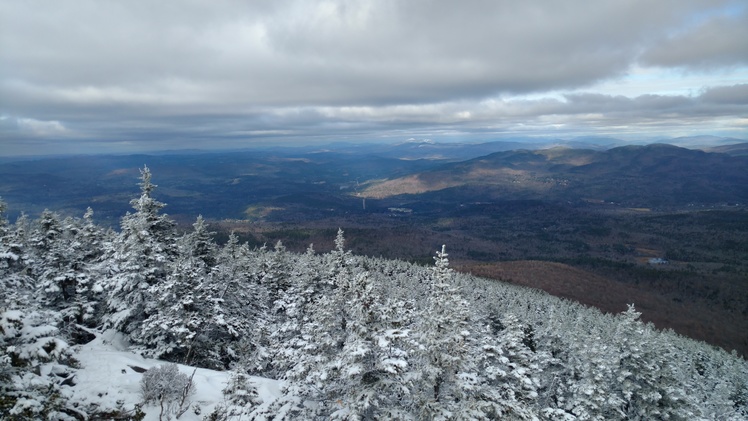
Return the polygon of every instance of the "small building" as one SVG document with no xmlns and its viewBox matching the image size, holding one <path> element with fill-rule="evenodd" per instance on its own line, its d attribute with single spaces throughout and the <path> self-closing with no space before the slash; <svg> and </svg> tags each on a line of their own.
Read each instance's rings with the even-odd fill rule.
<svg viewBox="0 0 748 421">
<path fill-rule="evenodd" d="M 392 216 L 400 216 L 409 215 L 413 213 L 413 210 L 409 208 L 405 208 L 389 207 L 388 210 Z"/>
<path fill-rule="evenodd" d="M 658 258 L 650 258 L 648 261 L 649 264 L 654 265 L 661 265 L 670 263 L 666 259 L 657 257 Z"/>
</svg>

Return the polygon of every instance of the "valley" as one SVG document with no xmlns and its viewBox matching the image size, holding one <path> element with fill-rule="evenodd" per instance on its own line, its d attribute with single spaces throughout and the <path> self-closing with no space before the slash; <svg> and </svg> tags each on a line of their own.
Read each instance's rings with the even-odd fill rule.
<svg viewBox="0 0 748 421">
<path fill-rule="evenodd" d="M 431 252 L 446 243 L 456 270 L 476 275 L 532 287 L 613 313 L 623 311 L 628 303 L 636 303 L 643 313 L 642 318 L 661 328 L 670 328 L 684 335 L 700 339 L 727 349 L 748 353 L 748 287 L 748 212 L 744 207 L 665 213 L 600 209 L 592 204 L 572 208 L 535 202 L 517 202 L 498 205 L 481 205 L 478 210 L 431 215 L 385 213 L 320 219 L 304 223 L 225 221 L 215 223 L 213 229 L 221 233 L 236 231 L 242 240 L 257 247 L 281 241 L 289 249 L 301 252 L 312 242 L 317 250 L 333 249 L 331 237 L 340 225 L 346 230 L 349 248 L 356 254 L 405 260 L 425 265 L 432 264 Z M 650 259 L 662 259 L 665 263 L 650 263 Z"/>
<path fill-rule="evenodd" d="M 168 204 L 164 211 L 187 230 L 200 213 L 208 221 L 217 241 L 222 244 L 232 231 L 253 247 L 272 246 L 279 240 L 291 251 L 304 251 L 312 242 L 317 251 L 331 250 L 338 227 L 345 229 L 348 246 L 354 253 L 431 265 L 434 251 L 446 243 L 454 267 L 463 272 L 536 288 L 613 313 L 622 312 L 633 301 L 642 312 L 643 320 L 748 356 L 748 221 L 748 159 L 741 148 L 727 149 L 738 153 L 709 153 L 666 145 L 635 146 L 610 149 L 544 148 L 516 150 L 512 144 L 450 146 L 407 144 L 384 147 L 359 145 L 334 149 L 294 148 L 208 153 L 73 157 L 0 162 L 0 195 L 7 203 L 11 221 L 23 211 L 35 217 L 45 208 L 80 217 L 90 205 L 96 221 L 116 228 L 137 188 L 138 169 L 145 163 L 152 170 L 159 200 Z"/>
</svg>

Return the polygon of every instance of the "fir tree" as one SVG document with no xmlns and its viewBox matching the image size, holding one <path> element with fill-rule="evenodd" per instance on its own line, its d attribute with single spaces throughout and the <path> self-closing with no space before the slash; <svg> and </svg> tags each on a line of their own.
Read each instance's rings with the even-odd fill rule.
<svg viewBox="0 0 748 421">
<path fill-rule="evenodd" d="M 277 301 L 283 292 L 287 290 L 290 284 L 289 280 L 290 268 L 288 261 L 288 254 L 285 247 L 280 240 L 275 245 L 272 252 L 261 254 L 264 258 L 262 262 L 262 273 L 260 282 L 264 285 L 269 294 L 269 300 L 268 307 L 273 308 L 275 301 Z"/>
<path fill-rule="evenodd" d="M 474 392 L 479 382 L 475 373 L 475 368 L 469 357 L 470 315 L 467 302 L 461 297 L 459 290 L 452 285 L 453 272 L 448 266 L 448 256 L 443 245 L 442 250 L 437 252 L 430 285 L 431 289 L 422 322 L 419 328 L 419 339 L 420 345 L 419 362 L 420 378 L 417 384 L 415 403 L 418 409 L 418 415 L 420 419 L 443 420 L 457 418 L 480 418 L 482 413 L 474 398 Z"/>
<path fill-rule="evenodd" d="M 232 369 L 230 377 L 225 387 L 222 391 L 223 399 L 216 407 L 207 419 L 210 420 L 238 420 L 247 419 L 256 407 L 262 403 L 262 399 L 260 398 L 256 387 L 247 373 L 244 365 L 238 364 Z"/>
<path fill-rule="evenodd" d="M 354 276 L 347 287 L 348 319 L 347 331 L 341 351 L 322 369 L 327 371 L 327 396 L 337 396 L 336 409 L 330 416 L 334 419 L 385 419 L 399 418 L 407 414 L 411 385 L 406 376 L 409 367 L 407 353 L 403 347 L 408 334 L 407 330 L 393 329 L 384 316 L 384 305 L 398 305 L 382 301 L 381 297 L 371 281 L 369 273 L 364 272 Z"/>
<path fill-rule="evenodd" d="M 121 231 L 113 243 L 111 259 L 116 263 L 111 269 L 110 280 L 104 288 L 108 296 L 109 314 L 106 319 L 108 324 L 126 333 L 130 333 L 137 329 L 140 323 L 151 315 L 154 311 L 153 287 L 164 281 L 167 277 L 169 265 L 175 255 L 174 236 L 174 223 L 164 214 L 159 213 L 165 205 L 152 197 L 152 193 L 156 186 L 151 183 L 151 173 L 147 166 L 141 170 L 141 197 L 130 201 L 136 212 L 125 215 L 121 222 Z"/>
<path fill-rule="evenodd" d="M 189 254 L 183 254 L 177 258 L 165 280 L 150 287 L 148 292 L 153 298 L 152 312 L 130 336 L 131 340 L 140 346 L 145 355 L 194 365 L 195 355 L 195 337 L 203 327 L 206 303 L 198 300 L 205 272 L 203 262 Z"/>
<path fill-rule="evenodd" d="M 69 322 L 94 324 L 94 320 L 98 298 L 93 288 L 94 267 L 101 255 L 101 240 L 104 236 L 91 220 L 93 213 L 89 207 L 83 220 L 68 217 L 56 228 L 55 241 L 49 241 L 38 259 L 44 263 L 44 268 L 41 272 L 40 283 L 41 295 L 46 301 L 47 306 L 61 310 L 64 318 Z M 42 227 L 57 226 L 53 218 L 44 215 L 38 225 Z"/>
<path fill-rule="evenodd" d="M 76 260 L 75 237 L 76 229 L 72 228 L 72 220 L 65 220 L 66 230 L 65 230 L 56 213 L 45 210 L 35 223 L 31 235 L 31 240 L 36 260 L 39 266 L 38 274 L 39 298 L 45 300 L 48 307 L 63 308 L 75 294 L 76 278 L 71 260 Z"/>
<path fill-rule="evenodd" d="M 10 309 L 27 307 L 37 300 L 36 286 L 31 274 L 35 272 L 35 262 L 29 252 L 30 248 L 28 244 L 28 218 L 23 212 L 16 222 L 12 229 L 8 229 L 6 234 L 2 239 L 3 254 L 0 258 L 0 307 L 10 308 Z"/>
<path fill-rule="evenodd" d="M 261 349 L 263 340 L 256 334 L 265 324 L 267 309 L 267 292 L 263 286 L 252 280 L 255 263 L 251 261 L 251 253 L 245 243 L 240 245 L 235 234 L 231 233 L 228 243 L 217 253 L 216 266 L 212 268 L 203 281 L 202 286 L 197 292 L 196 301 L 202 307 L 199 313 L 201 328 L 196 337 L 199 352 L 196 358 L 200 358 L 206 367 L 227 368 L 232 361 L 236 361 L 245 353 L 250 353 L 254 356 L 246 360 L 246 365 L 249 370 L 259 371 L 266 364 L 264 354 Z"/>
<path fill-rule="evenodd" d="M 7 274 L 11 268 L 20 257 L 11 251 L 11 235 L 9 223 L 6 217 L 7 206 L 0 196 L 0 276 L 3 276 Z"/>
<path fill-rule="evenodd" d="M 628 309 L 622 314 L 615 337 L 617 348 L 618 366 L 614 370 L 615 390 L 621 398 L 620 412 L 623 418 L 633 420 L 658 419 L 688 419 L 694 416 L 691 409 L 682 396 L 682 391 L 677 388 L 670 364 L 670 358 L 654 336 L 651 328 L 639 321 L 640 314 L 631 304 Z"/>
<path fill-rule="evenodd" d="M 187 253 L 201 260 L 204 264 L 208 271 L 216 265 L 216 259 L 217 247 L 212 238 L 215 233 L 209 231 L 203 218 L 200 214 L 193 225 L 193 231 L 183 237 L 184 250 L 180 253 Z"/>
<path fill-rule="evenodd" d="M 477 363 L 478 380 L 479 384 L 474 389 L 476 404 L 484 415 L 489 418 L 533 419 L 533 407 L 537 396 L 538 380 L 534 377 L 539 371 L 534 354 L 525 342 L 525 331 L 516 317 L 510 314 L 495 322 L 497 329 L 493 333 L 489 327 L 473 348 L 474 354 L 470 356 Z"/>
</svg>

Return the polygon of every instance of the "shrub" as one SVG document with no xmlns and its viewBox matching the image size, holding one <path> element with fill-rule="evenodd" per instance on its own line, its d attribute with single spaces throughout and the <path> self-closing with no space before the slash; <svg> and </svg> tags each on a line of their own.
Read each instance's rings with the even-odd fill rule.
<svg viewBox="0 0 748 421">
<path fill-rule="evenodd" d="M 141 393 L 145 404 L 153 403 L 161 405 L 161 413 L 159 419 L 163 419 L 164 415 L 168 420 L 171 414 L 176 414 L 177 418 L 188 409 L 190 404 L 189 399 L 195 392 L 194 382 L 192 380 L 192 376 L 180 372 L 176 364 L 168 364 L 152 368 L 145 372 L 141 381 Z"/>
</svg>

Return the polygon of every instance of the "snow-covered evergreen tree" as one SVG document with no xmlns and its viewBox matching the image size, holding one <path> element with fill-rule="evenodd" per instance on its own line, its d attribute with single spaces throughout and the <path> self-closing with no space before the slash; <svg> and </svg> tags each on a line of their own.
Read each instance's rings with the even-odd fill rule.
<svg viewBox="0 0 748 421">
<path fill-rule="evenodd" d="M 104 288 L 107 295 L 109 311 L 105 321 L 109 325 L 128 334 L 135 331 L 143 320 L 147 319 L 154 311 L 155 302 L 153 294 L 154 288 L 166 279 L 170 263 L 173 259 L 176 251 L 175 242 L 174 222 L 159 211 L 166 205 L 151 197 L 156 186 L 151 183 L 151 173 L 147 166 L 141 170 L 141 197 L 130 202 L 136 212 L 125 215 L 121 222 L 121 232 L 113 242 L 110 260 L 113 264 L 110 268 L 110 277 Z"/>
<path fill-rule="evenodd" d="M 192 364 L 195 357 L 193 351 L 196 336 L 203 326 L 204 318 L 204 303 L 197 300 L 206 274 L 203 261 L 189 254 L 184 254 L 178 256 L 165 280 L 151 286 L 147 292 L 153 297 L 151 313 L 141 323 L 139 327 L 131 332 L 130 338 L 144 354 L 158 358 Z"/>
<path fill-rule="evenodd" d="M 325 257 L 328 282 L 323 282 L 312 274 L 302 277 L 299 283 L 294 283 L 286 292 L 299 292 L 302 299 L 281 298 L 288 316 L 283 324 L 286 334 L 298 332 L 298 337 L 281 336 L 287 341 L 279 353 L 289 362 L 296 360 L 286 375 L 288 381 L 284 398 L 274 403 L 275 410 L 303 418 L 328 417 L 335 419 L 398 419 L 407 414 L 410 389 L 405 378 L 408 365 L 406 352 L 403 345 L 408 335 L 408 330 L 393 327 L 398 319 L 385 309 L 386 305 L 397 306 L 389 301 L 385 303 L 381 298 L 368 273 L 357 270 L 344 246 L 343 232 L 339 229 L 335 250 Z M 303 258 L 307 262 L 316 261 L 312 247 Z M 300 404 L 310 400 L 311 405 Z"/>
<path fill-rule="evenodd" d="M 279 292 L 277 299 L 273 301 L 270 317 L 267 321 L 268 334 L 267 339 L 266 360 L 272 363 L 265 365 L 265 372 L 273 376 L 280 376 L 284 374 L 296 363 L 298 354 L 307 345 L 302 336 L 302 328 L 310 316 L 309 309 L 318 297 L 321 280 L 320 267 L 320 260 L 315 254 L 314 247 L 310 245 L 305 254 L 297 256 L 295 260 L 289 263 L 287 287 Z"/>
<path fill-rule="evenodd" d="M 97 326 L 100 321 L 103 303 L 103 296 L 101 286 L 96 284 L 96 279 L 102 275 L 102 264 L 109 263 L 101 260 L 104 255 L 105 244 L 113 238 L 113 231 L 103 229 L 96 225 L 93 219 L 94 211 L 89 207 L 86 212 L 75 236 L 75 258 L 72 262 L 71 267 L 75 274 L 76 284 L 74 303 L 70 308 L 77 322 L 92 327 Z"/>
<path fill-rule="evenodd" d="M 430 288 L 430 293 L 422 320 L 418 327 L 420 347 L 418 368 L 420 376 L 417 382 L 415 400 L 419 418 L 437 420 L 483 418 L 482 403 L 477 401 L 476 390 L 479 386 L 480 382 L 477 376 L 475 363 L 469 356 L 470 324 L 470 313 L 468 304 L 462 297 L 458 289 L 452 285 L 453 271 L 448 266 L 448 256 L 444 246 L 436 254 Z"/>
<path fill-rule="evenodd" d="M 354 275 L 347 286 L 340 289 L 347 294 L 346 300 L 348 304 L 346 335 L 339 352 L 321 369 L 327 379 L 326 389 L 329 396 L 337 396 L 331 418 L 336 419 L 386 419 L 401 418 L 407 413 L 411 386 L 406 376 L 408 365 L 407 352 L 402 348 L 409 331 L 393 328 L 384 317 L 384 303 L 373 285 L 369 273 L 364 272 Z"/>
<path fill-rule="evenodd" d="M 479 384 L 474 388 L 477 395 L 476 402 L 484 416 L 490 418 L 534 419 L 533 409 L 537 395 L 538 381 L 536 377 L 540 370 L 535 361 L 536 357 L 526 343 L 525 331 L 516 317 L 510 314 L 501 319 L 493 322 L 497 324 L 495 333 L 489 326 L 484 330 L 472 349 L 471 359 L 476 362 Z"/>
<path fill-rule="evenodd" d="M 73 416 L 82 418 L 86 415 L 71 402 L 66 399 L 62 392 L 75 376 L 76 361 L 72 357 L 72 351 L 67 342 L 62 339 L 57 326 L 60 322 L 58 313 L 41 309 L 26 308 L 0 312 L 0 404 L 0 418 L 12 420 L 19 419 L 68 419 Z M 48 374 L 41 372 L 43 366 Z"/>
<path fill-rule="evenodd" d="M 206 317 L 210 312 L 209 300 L 201 299 L 206 279 L 216 263 L 216 246 L 211 237 L 212 233 L 208 232 L 202 217 L 198 216 L 192 231 L 175 240 L 177 248 L 175 257 L 168 267 L 168 273 L 164 281 L 149 286 L 148 292 L 155 298 L 152 312 L 138 330 L 132 332 L 131 339 L 138 344 L 145 354 L 173 361 L 199 365 L 203 363 L 203 345 L 197 336 L 200 332 L 207 330 Z"/>
<path fill-rule="evenodd" d="M 606 344 L 597 336 L 598 341 L 580 341 L 568 344 L 570 351 L 565 357 L 564 362 L 565 370 L 556 372 L 555 382 L 551 386 L 554 401 L 544 409 L 544 413 L 553 419 L 563 419 L 570 417 L 593 420 L 606 420 L 621 419 L 619 409 L 622 404 L 621 397 L 617 394 L 611 393 L 610 386 L 615 381 L 614 370 L 618 363 L 617 355 L 612 352 L 610 344 Z"/>
<path fill-rule="evenodd" d="M 89 208 L 82 220 L 68 217 L 60 223 L 53 213 L 45 212 L 37 223 L 33 240 L 36 245 L 37 260 L 44 263 L 39 280 L 40 297 L 46 300 L 46 306 L 62 310 L 64 320 L 70 323 L 85 323 L 93 327 L 99 295 L 93 289 L 93 279 L 95 275 L 95 265 L 102 254 L 101 245 L 104 234 L 92 221 L 93 211 Z"/>
<path fill-rule="evenodd" d="M 16 266 L 20 256 L 13 252 L 13 249 L 10 224 L 6 217 L 7 206 L 0 196 L 0 278 L 9 275 L 13 267 Z"/>
<path fill-rule="evenodd" d="M 8 246 L 14 257 L 12 264 L 17 272 L 21 272 L 26 275 L 31 275 L 39 270 L 35 270 L 35 264 L 29 236 L 31 225 L 28 215 L 22 212 L 15 222 L 12 232 L 10 233 Z"/>
<path fill-rule="evenodd" d="M 224 421 L 248 419 L 257 406 L 261 404 L 262 400 L 259 395 L 256 387 L 246 372 L 246 368 L 240 364 L 233 368 L 228 382 L 222 391 L 223 399 L 215 408 L 213 412 L 207 418 L 207 420 Z"/>
<path fill-rule="evenodd" d="M 252 278 L 257 263 L 252 261 L 250 252 L 247 245 L 238 243 L 238 238 L 232 233 L 227 244 L 217 253 L 216 264 L 204 278 L 195 295 L 195 304 L 201 309 L 195 314 L 199 319 L 193 351 L 197 362 L 202 366 L 227 368 L 232 361 L 237 361 L 246 353 L 252 353 L 253 357 L 247 360 L 246 365 L 249 370 L 258 371 L 257 367 L 265 367 L 266 357 L 261 347 L 262 340 L 257 334 L 264 325 L 267 311 L 267 293 L 264 287 Z"/>
<path fill-rule="evenodd" d="M 36 259 L 42 267 L 37 280 L 40 291 L 40 297 L 46 300 L 46 305 L 55 308 L 66 308 L 75 296 L 77 262 L 78 258 L 75 235 L 78 231 L 73 226 L 72 220 L 68 217 L 62 224 L 55 213 L 45 210 L 35 224 L 31 240 L 36 252 Z"/>
<path fill-rule="evenodd" d="M 290 269 L 288 254 L 287 250 L 280 240 L 275 245 L 273 251 L 264 253 L 262 264 L 262 272 L 260 281 L 265 287 L 269 294 L 269 300 L 268 307 L 272 308 L 282 293 L 287 290 L 290 284 Z"/>
<path fill-rule="evenodd" d="M 54 245 L 58 239 L 62 236 L 62 227 L 58 216 L 55 212 L 45 209 L 36 223 L 32 232 L 30 240 L 32 245 L 43 257 L 47 259 L 44 263 L 54 265 L 56 262 L 61 256 L 57 255 L 50 255 Z"/>
<path fill-rule="evenodd" d="M 0 260 L 0 308 L 8 308 L 12 309 L 29 307 L 37 301 L 36 283 L 32 276 L 36 267 L 28 240 L 28 228 L 29 224 L 27 216 L 22 213 L 13 227 L 8 229 L 6 234 L 2 239 L 3 256 Z"/>
<path fill-rule="evenodd" d="M 277 408 L 285 407 L 287 411 L 309 418 L 328 416 L 333 412 L 334 394 L 329 392 L 333 383 L 338 379 L 339 371 L 335 366 L 334 360 L 343 347 L 348 328 L 348 311 L 346 301 L 350 272 L 346 264 L 343 231 L 339 229 L 336 241 L 336 249 L 326 256 L 325 278 L 330 289 L 308 304 L 308 314 L 302 326 L 299 340 L 295 342 L 297 349 L 290 347 L 286 348 L 294 360 L 292 367 L 284 374 L 288 382 L 284 391 L 284 398 L 275 403 Z M 300 404 L 305 400 L 313 401 L 315 405 L 309 406 Z"/>
<path fill-rule="evenodd" d="M 666 348 L 662 348 L 651 327 L 644 325 L 639 319 L 641 313 L 637 312 L 632 304 L 622 315 L 614 339 L 617 346 L 616 355 L 619 363 L 614 372 L 615 384 L 613 389 L 621 398 L 620 412 L 623 418 L 632 420 L 663 419 L 692 419 L 695 414 L 688 401 L 683 398 L 683 392 L 677 385 L 671 365 L 671 357 Z"/>
<path fill-rule="evenodd" d="M 217 247 L 213 239 L 214 232 L 210 232 L 202 215 L 199 215 L 193 225 L 193 231 L 184 236 L 180 245 L 180 254 L 189 254 L 194 257 L 200 259 L 208 270 L 212 269 L 216 264 Z"/>
<path fill-rule="evenodd" d="M 9 266 L 9 261 L 13 259 L 8 246 L 10 230 L 9 223 L 6 217 L 7 205 L 4 200 L 0 196 L 0 270 L 7 269 Z"/>
</svg>

